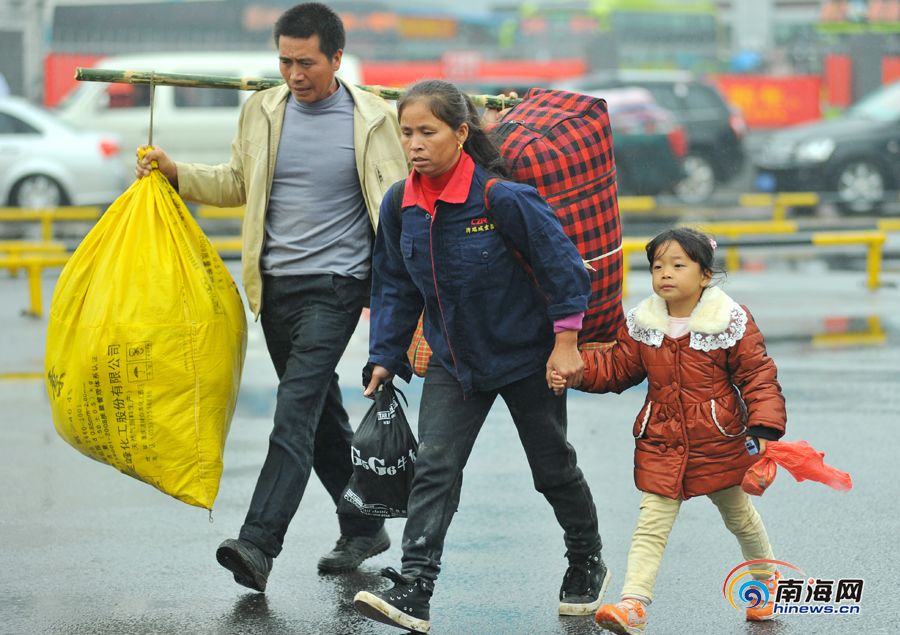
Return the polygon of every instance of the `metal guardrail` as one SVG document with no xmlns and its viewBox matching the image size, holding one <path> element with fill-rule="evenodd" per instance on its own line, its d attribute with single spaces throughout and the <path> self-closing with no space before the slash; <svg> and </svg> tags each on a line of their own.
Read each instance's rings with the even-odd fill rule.
<svg viewBox="0 0 900 635">
<path fill-rule="evenodd" d="M 815 207 L 822 201 L 822 196 L 813 192 L 784 192 L 774 194 L 758 193 L 736 194 L 730 204 L 743 208 L 772 208 L 772 221 L 781 221 L 786 218 L 789 210 L 793 207 Z M 679 202 L 663 200 L 653 196 L 618 196 L 620 214 L 647 214 L 669 210 L 697 209 L 715 207 L 708 205 L 689 205 Z M 721 206 L 723 201 L 717 201 L 717 206 Z"/>
<path fill-rule="evenodd" d="M 12 208 L 0 208 L 0 221 L 13 222 L 40 222 L 42 240 L 49 241 L 53 239 L 53 223 L 60 221 L 78 221 L 91 220 L 96 221 L 102 215 L 99 207 L 62 207 L 60 208 L 36 209 Z"/>
<path fill-rule="evenodd" d="M 54 222 L 97 220 L 103 211 L 97 207 L 81 206 L 79 207 L 65 207 L 36 210 L 21 208 L 0 208 L 0 221 L 15 222 L 41 222 L 41 237 L 45 242 L 53 239 L 53 226 Z M 784 222 L 788 210 L 794 206 L 815 206 L 821 199 L 821 195 L 813 192 L 788 192 L 777 194 L 741 194 L 734 199 L 737 206 L 755 208 L 772 207 L 772 222 Z M 620 196 L 618 199 L 620 214 L 637 214 L 686 209 L 684 205 L 670 205 L 650 196 Z M 202 205 L 197 208 L 196 214 L 200 218 L 212 220 L 227 219 L 242 219 L 244 212 L 244 207 L 224 208 Z M 888 218 L 876 221 L 874 229 L 881 231 L 900 231 L 900 218 Z"/>
<path fill-rule="evenodd" d="M 876 290 L 880 285 L 880 275 L 882 266 L 883 246 L 886 239 L 885 233 L 880 231 L 859 231 L 857 232 L 819 232 L 800 234 L 773 235 L 769 234 L 738 237 L 727 237 L 717 241 L 720 247 L 732 248 L 802 246 L 822 246 L 865 245 L 867 249 L 867 288 Z M 627 279 L 630 268 L 628 260 L 631 254 L 645 252 L 645 247 L 651 238 L 628 237 L 623 239 L 623 297 L 628 295 Z M 738 232 L 732 232 L 737 236 Z"/>
<path fill-rule="evenodd" d="M 774 247 L 803 245 L 814 246 L 867 245 L 867 287 L 874 290 L 879 287 L 882 261 L 882 248 L 886 238 L 884 232 L 870 231 L 866 232 L 818 232 L 809 234 L 761 235 L 739 238 L 723 238 L 719 243 L 726 248 L 749 247 Z M 28 272 L 30 306 L 22 313 L 34 317 L 43 317 L 41 276 L 44 268 L 64 266 L 72 254 L 56 252 L 57 244 L 46 245 L 48 252 L 40 254 L 28 253 L 27 245 L 23 242 L 18 253 L 0 258 L 0 269 L 8 269 L 12 274 L 23 268 Z M 630 270 L 629 257 L 634 253 L 645 251 L 645 246 L 650 238 L 629 237 L 623 239 L 623 274 L 622 291 L 623 297 L 628 295 L 628 274 Z M 241 237 L 215 237 L 210 239 L 211 245 L 220 253 L 241 253 Z M 737 228 L 732 228 L 732 234 L 738 235 Z M 7 253 L 15 252 L 17 248 L 10 248 Z M 12 243 L 8 241 L 0 245 Z"/>
<path fill-rule="evenodd" d="M 823 201 L 823 195 L 812 192 L 786 192 L 775 194 L 736 194 L 732 203 L 739 208 L 771 208 L 771 222 L 784 222 L 790 209 L 794 207 L 814 207 Z M 633 214 L 637 215 L 671 211 L 676 212 L 688 209 L 694 210 L 703 208 L 714 209 L 718 206 L 688 206 L 682 203 L 674 203 L 651 196 L 618 196 L 618 212 L 626 215 Z M 197 208 L 197 216 L 206 219 L 242 219 L 244 212 L 244 207 L 224 208 L 202 205 Z M 885 219 L 883 222 L 894 227 L 889 231 L 900 231 L 900 219 Z"/>
<path fill-rule="evenodd" d="M 740 268 L 739 247 L 773 247 L 797 245 L 828 246 L 862 244 L 867 246 L 867 286 L 872 289 L 879 287 L 885 232 L 900 232 L 900 217 L 877 220 L 872 230 L 820 232 L 801 234 L 798 222 L 774 219 L 770 221 L 741 221 L 686 224 L 720 237 L 719 245 L 726 249 L 726 270 L 734 271 Z M 95 207 L 70 207 L 39 210 L 0 207 L 0 221 L 41 222 L 43 242 L 16 240 L 0 241 L 0 269 L 7 269 L 14 278 L 20 269 L 28 271 L 30 305 L 25 314 L 39 317 L 43 315 L 41 288 L 41 273 L 44 268 L 64 265 L 69 255 L 64 244 L 51 241 L 54 223 L 60 221 L 97 220 L 102 211 Z M 787 193 L 779 195 L 743 195 L 740 200 L 747 205 L 790 205 L 809 204 L 817 195 L 810 193 Z M 629 237 L 623 240 L 623 295 L 627 295 L 628 257 L 635 252 L 642 252 L 648 239 Z M 208 219 L 240 219 L 245 208 L 221 208 L 201 205 L 197 210 L 198 217 Z M 620 211 L 637 212 L 657 209 L 654 197 L 620 197 Z M 210 244 L 221 254 L 241 254 L 241 240 L 239 236 L 210 237 Z"/>
</svg>

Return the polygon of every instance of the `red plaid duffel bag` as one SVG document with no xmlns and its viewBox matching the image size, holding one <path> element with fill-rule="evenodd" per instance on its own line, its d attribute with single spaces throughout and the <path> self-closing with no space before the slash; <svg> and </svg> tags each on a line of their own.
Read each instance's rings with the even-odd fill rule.
<svg viewBox="0 0 900 635">
<path fill-rule="evenodd" d="M 579 344 L 613 341 L 618 328 L 624 321 L 622 306 L 622 238 L 617 199 L 617 189 L 612 137 L 606 102 L 599 98 L 565 91 L 534 88 L 530 90 L 522 101 L 506 113 L 492 132 L 509 167 L 511 179 L 534 186 L 556 213 L 566 233 L 578 248 L 584 261 L 591 267 L 592 293 L 579 338 Z"/>
<path fill-rule="evenodd" d="M 583 348 L 601 347 L 601 343 L 613 342 L 618 327 L 625 321 L 622 306 L 622 240 L 617 198 L 617 189 L 612 137 L 606 102 L 599 98 L 564 91 L 534 88 L 493 127 L 492 133 L 509 168 L 511 180 L 529 184 L 535 187 L 557 214 L 567 235 L 572 239 L 590 270 L 592 293 L 579 337 L 579 345 Z M 407 352 L 416 375 L 424 375 L 430 355 L 430 349 L 423 338 L 421 320 Z"/>
</svg>

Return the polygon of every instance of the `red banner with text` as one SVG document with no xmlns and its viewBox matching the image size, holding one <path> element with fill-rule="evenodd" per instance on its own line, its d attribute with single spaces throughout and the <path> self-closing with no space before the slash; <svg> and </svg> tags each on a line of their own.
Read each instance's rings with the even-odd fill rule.
<svg viewBox="0 0 900 635">
<path fill-rule="evenodd" d="M 729 102 L 740 108 L 748 126 L 752 128 L 776 128 L 821 119 L 821 108 L 820 104 L 822 81 L 820 77 L 806 75 L 800 76 L 770 77 L 754 75 L 720 75 L 712 78 Z"/>
</svg>

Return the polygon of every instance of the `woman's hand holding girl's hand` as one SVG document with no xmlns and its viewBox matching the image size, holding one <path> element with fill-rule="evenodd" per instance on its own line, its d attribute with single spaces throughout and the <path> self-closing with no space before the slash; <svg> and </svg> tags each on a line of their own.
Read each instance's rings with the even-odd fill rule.
<svg viewBox="0 0 900 635">
<path fill-rule="evenodd" d="M 565 391 L 566 387 L 566 380 L 556 370 L 552 370 L 550 377 L 550 387 L 553 392 L 557 395 L 561 395 Z"/>
<path fill-rule="evenodd" d="M 555 371 L 565 382 L 565 387 L 576 387 L 581 384 L 584 367 L 583 361 L 577 347 L 578 331 L 563 331 L 556 334 L 556 342 L 546 366 L 546 378 L 548 387 L 557 394 L 562 394 L 562 389 L 555 388 L 552 376 Z"/>
</svg>

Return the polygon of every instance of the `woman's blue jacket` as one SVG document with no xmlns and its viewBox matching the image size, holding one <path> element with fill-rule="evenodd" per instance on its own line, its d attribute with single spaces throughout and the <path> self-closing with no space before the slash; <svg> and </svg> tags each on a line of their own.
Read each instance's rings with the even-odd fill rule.
<svg viewBox="0 0 900 635">
<path fill-rule="evenodd" d="M 489 212 L 484 209 L 484 191 L 489 175 L 476 165 L 466 202 L 455 205 L 438 200 L 433 217 L 417 204 L 399 209 L 396 189 L 404 182 L 395 183 L 382 201 L 373 257 L 369 360 L 410 381 L 412 372 L 406 353 L 420 314 L 424 307 L 424 335 L 436 360 L 458 379 L 465 394 L 496 389 L 543 369 L 554 345 L 553 321 L 586 311 L 591 284 L 578 251 L 563 230 L 558 218 L 533 187 L 508 181 L 495 181 L 489 192 Z M 529 264 L 533 278 L 518 256 Z"/>
</svg>

